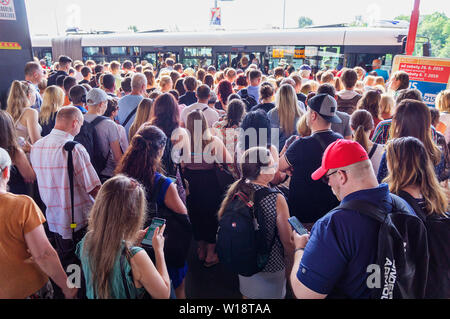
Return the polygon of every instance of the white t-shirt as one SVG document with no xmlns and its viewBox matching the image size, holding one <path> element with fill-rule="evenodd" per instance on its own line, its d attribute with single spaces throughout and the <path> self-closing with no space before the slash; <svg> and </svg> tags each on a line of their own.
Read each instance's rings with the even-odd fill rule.
<svg viewBox="0 0 450 319">
<path fill-rule="evenodd" d="M 202 110 L 208 123 L 208 126 L 211 127 L 215 122 L 219 120 L 219 115 L 216 111 L 211 108 L 206 104 L 202 103 L 194 103 L 189 106 L 184 108 L 181 113 L 181 119 L 186 126 L 187 121 L 187 117 L 190 112 L 194 110 L 198 109 Z"/>
</svg>

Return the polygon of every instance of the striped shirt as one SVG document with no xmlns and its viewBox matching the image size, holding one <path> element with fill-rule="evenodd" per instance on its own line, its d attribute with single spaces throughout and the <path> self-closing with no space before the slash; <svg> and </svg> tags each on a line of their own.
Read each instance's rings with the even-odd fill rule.
<svg viewBox="0 0 450 319">
<path fill-rule="evenodd" d="M 72 220 L 70 190 L 68 171 L 67 165 L 68 157 L 68 152 L 63 149 L 66 142 L 73 140 L 73 136 L 68 133 L 57 129 L 53 129 L 50 134 L 36 142 L 32 147 L 30 156 L 30 160 L 37 177 L 38 186 L 40 195 L 46 207 L 46 216 L 50 231 L 60 234 L 65 239 L 72 239 L 72 231 L 70 227 Z M 89 155 L 86 150 L 81 144 L 77 144 L 73 149 L 74 181 L 74 220 L 77 225 L 75 232 L 87 226 L 89 212 L 95 200 L 89 194 L 92 190 L 101 185 L 100 181 L 90 161 Z"/>
<path fill-rule="evenodd" d="M 372 136 L 372 141 L 377 144 L 385 144 L 388 142 L 389 138 L 389 133 L 392 121 L 392 119 L 388 119 L 388 120 L 381 121 L 376 127 L 376 128 Z M 435 143 L 437 143 L 437 138 L 436 129 L 432 126 L 431 125 L 432 134 L 432 138 Z"/>
</svg>

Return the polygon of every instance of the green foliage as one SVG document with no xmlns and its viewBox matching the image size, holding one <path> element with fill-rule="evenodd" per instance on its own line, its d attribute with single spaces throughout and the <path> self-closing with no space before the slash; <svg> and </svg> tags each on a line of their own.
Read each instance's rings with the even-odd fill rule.
<svg viewBox="0 0 450 319">
<path fill-rule="evenodd" d="M 435 12 L 432 14 L 420 16 L 417 34 L 419 36 L 424 36 L 430 38 L 431 48 L 431 55 L 437 57 L 450 58 L 450 18 L 447 17 L 445 13 Z M 422 48 L 421 44 L 417 44 L 413 55 L 422 55 Z M 400 15 L 393 19 L 400 20 L 410 21 L 410 16 L 406 15 Z"/>
<path fill-rule="evenodd" d="M 298 20 L 298 26 L 299 28 L 303 28 L 307 26 L 313 25 L 313 23 L 312 19 L 309 18 L 304 16 L 301 16 Z"/>
</svg>

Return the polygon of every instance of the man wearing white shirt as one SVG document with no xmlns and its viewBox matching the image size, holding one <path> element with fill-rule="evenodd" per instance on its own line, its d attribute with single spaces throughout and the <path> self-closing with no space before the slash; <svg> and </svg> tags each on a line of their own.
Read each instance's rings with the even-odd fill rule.
<svg viewBox="0 0 450 319">
<path fill-rule="evenodd" d="M 210 97 L 210 88 L 206 85 L 202 85 L 197 88 L 196 93 L 198 100 L 198 102 L 190 105 L 190 106 L 184 108 L 182 112 L 181 111 L 181 116 L 182 126 L 185 127 L 187 121 L 187 117 L 190 112 L 194 110 L 199 109 L 203 112 L 208 123 L 208 126 L 211 127 L 215 122 L 219 120 L 219 114 L 207 104 Z"/>
</svg>

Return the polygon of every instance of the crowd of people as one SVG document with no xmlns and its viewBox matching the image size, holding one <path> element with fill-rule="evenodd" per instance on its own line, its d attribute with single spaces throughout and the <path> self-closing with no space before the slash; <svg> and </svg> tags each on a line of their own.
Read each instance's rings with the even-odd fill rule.
<svg viewBox="0 0 450 319">
<path fill-rule="evenodd" d="M 28 62 L 24 69 L 25 80 L 12 82 L 5 110 L 0 111 L 0 298 L 186 298 L 185 281 L 189 268 L 187 256 L 192 237 L 196 246 L 196 256 L 207 269 L 221 262 L 216 247 L 219 222 L 235 198 L 242 193 L 251 198 L 261 189 L 270 189 L 269 195 L 258 199 L 270 252 L 262 271 L 250 276 L 239 275 L 239 289 L 244 298 L 285 298 L 287 286 L 297 298 L 369 298 L 372 290 L 366 285 L 368 266 L 376 261 L 379 225 L 367 216 L 338 205 L 354 200 L 366 201 L 390 213 L 394 208 L 393 193 L 403 198 L 409 214 L 425 222 L 432 217 L 448 218 L 450 157 L 450 90 L 442 91 L 436 98 L 436 108 L 427 107 L 419 90 L 409 88 L 409 75 L 402 71 L 389 75 L 375 59 L 371 73 L 360 67 L 320 71 L 313 75 L 311 66 L 279 67 L 262 73 L 257 64 L 241 63 L 218 70 L 213 66 L 195 71 L 168 57 L 159 71 L 151 63 L 75 61 L 62 55 L 50 68 L 44 68 L 39 61 Z M 153 217 L 163 210 L 173 221 L 155 230 L 150 248 L 141 244 Z M 67 269 L 70 265 L 79 265 L 82 270 L 82 287 L 67 286 Z M 295 215 L 310 233 L 302 236 L 295 233 L 287 221 Z M 442 278 L 430 275 L 426 287 L 434 287 Z M 429 288 L 425 297 L 449 298 Z M 432 260 L 446 259 L 433 250 Z M 442 240 L 448 242 L 450 234 L 448 230 Z M 175 219 L 180 231 L 174 231 Z"/>
</svg>

